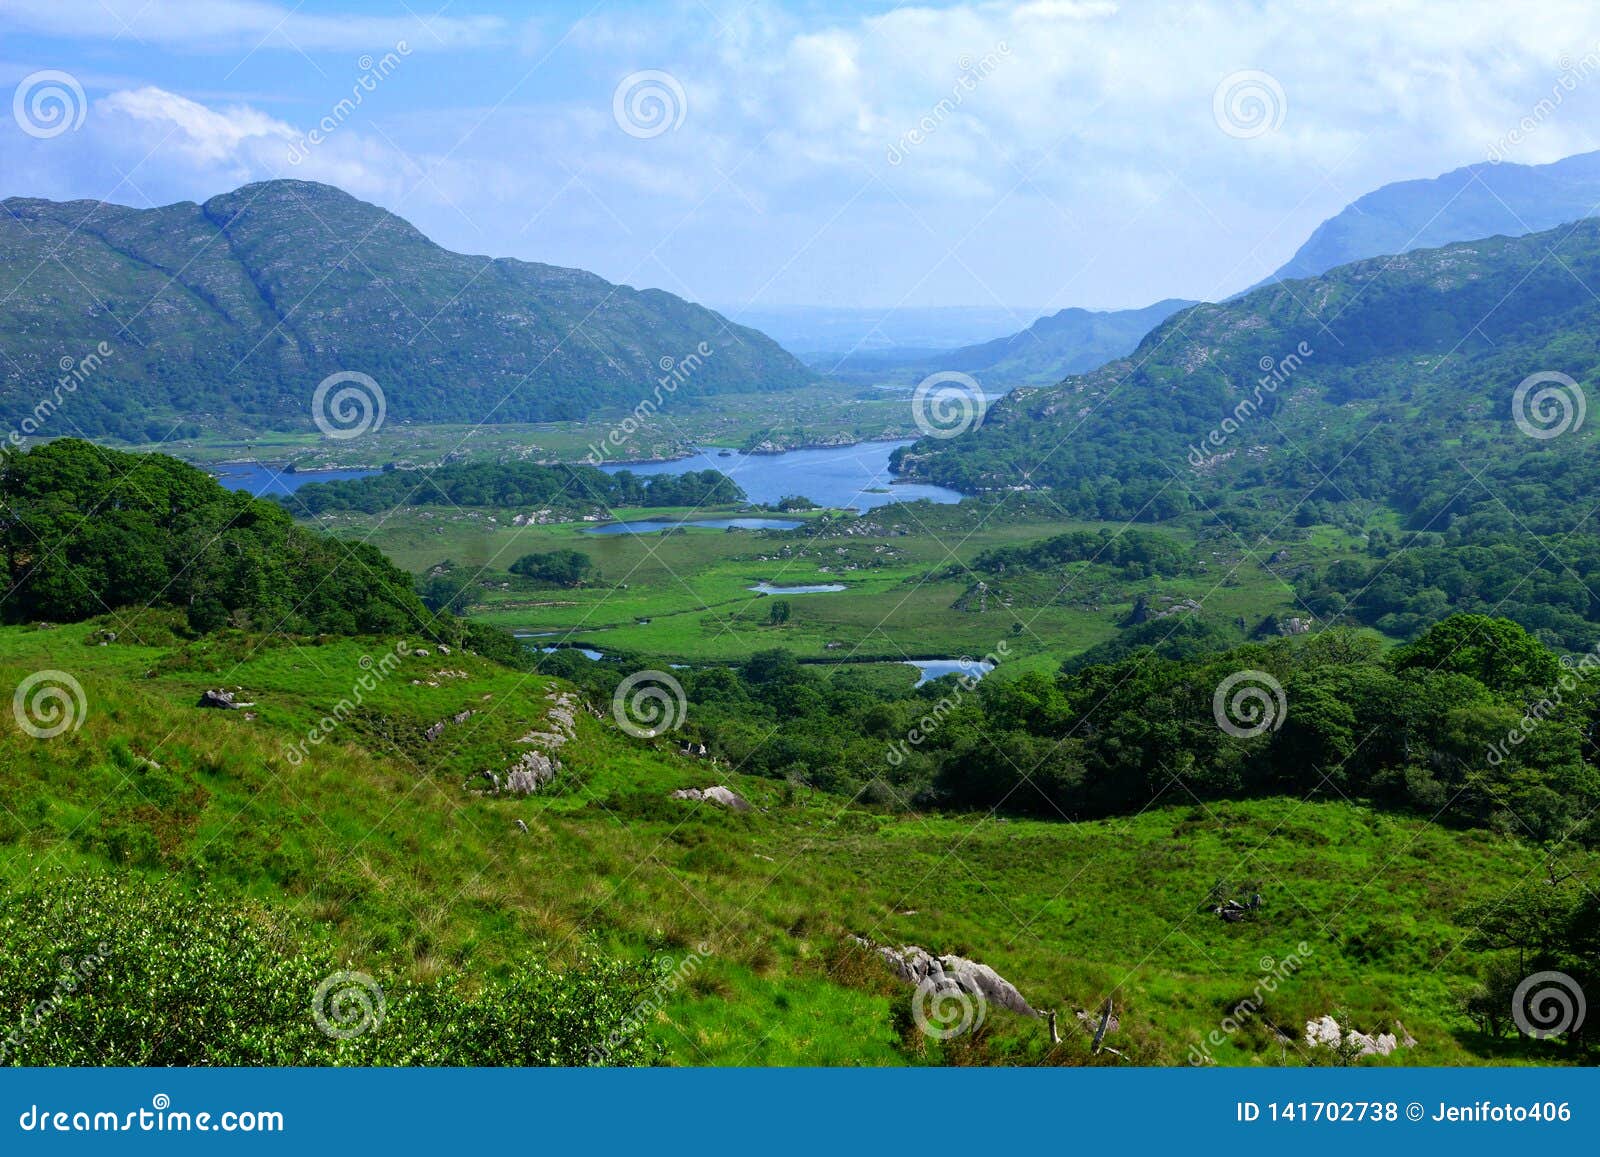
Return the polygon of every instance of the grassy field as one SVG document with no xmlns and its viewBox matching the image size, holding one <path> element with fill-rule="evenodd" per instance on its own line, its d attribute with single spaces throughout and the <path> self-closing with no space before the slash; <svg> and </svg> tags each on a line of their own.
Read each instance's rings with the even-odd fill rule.
<svg viewBox="0 0 1600 1157">
<path fill-rule="evenodd" d="M 584 950 L 697 965 L 649 1021 L 677 1063 L 894 1064 L 932 1062 L 1096 1063 L 1071 1012 L 1116 1000 L 1121 1063 L 1180 1064 L 1267 975 L 1297 961 L 1259 1014 L 1209 1050 L 1218 1064 L 1299 1064 L 1308 1059 L 1272 1031 L 1328 1012 L 1370 1031 L 1401 1021 L 1420 1043 L 1383 1063 L 1448 1064 L 1554 1058 L 1554 1046 L 1480 1038 L 1458 1007 L 1483 961 L 1468 947 L 1458 915 L 1470 902 L 1518 903 L 1521 891 L 1544 886 L 1542 853 L 1486 831 L 1459 832 L 1331 799 L 1274 799 L 1210 805 L 1164 795 L 1132 819 L 1089 823 L 1012 822 L 985 815 L 887 814 L 680 756 L 671 737 L 642 742 L 582 710 L 549 792 L 521 801 L 476 794 L 474 773 L 507 766 L 561 687 L 460 654 L 399 655 L 394 639 L 291 642 L 222 634 L 193 645 L 90 645 L 97 624 L 0 630 L 0 682 L 13 687 L 33 671 L 66 671 L 83 689 L 79 728 L 45 740 L 0 723 L 0 875 L 12 882 L 52 865 L 165 873 L 261 901 L 278 918 L 330 938 L 355 967 L 425 976 L 454 968 L 489 977 L 531 953 L 570 963 Z M 1035 1007 L 1061 1009 L 1068 1039 L 1052 1049 L 1040 1022 L 993 1010 L 980 1032 L 938 1045 L 911 1027 L 911 992 L 850 941 L 851 934 L 979 958 L 1015 983 Z M 666 798 L 671 789 L 727 783 L 758 806 L 748 815 Z M 1264 896 L 1259 919 L 1229 925 L 1204 909 L 1215 889 Z M 383 675 L 319 744 L 305 738 L 372 671 Z M 250 712 L 197 709 L 201 690 L 236 685 Z M 427 726 L 472 711 L 430 742 Z M 1582 872 L 1597 865 L 1573 853 L 1566 866 Z"/>
<path fill-rule="evenodd" d="M 1253 630 L 1268 616 L 1302 614 L 1290 585 L 1298 568 L 1360 554 L 1361 542 L 1334 527 L 1289 528 L 1280 543 L 1265 548 L 1214 535 L 1201 541 L 1187 523 L 1159 528 L 1195 550 L 1196 570 L 1183 576 L 1132 579 L 1101 565 L 1076 564 L 1035 576 L 1013 602 L 975 597 L 971 561 L 984 549 L 1033 541 L 1070 530 L 1123 530 L 1123 525 L 1067 521 L 1039 502 L 1004 511 L 971 500 L 955 507 L 921 503 L 877 509 L 823 534 L 688 528 L 666 535 L 595 535 L 583 523 L 514 527 L 508 511 L 406 509 L 375 517 L 343 515 L 318 519 L 318 526 L 340 535 L 367 540 L 418 575 L 448 560 L 481 574 L 471 614 L 507 629 L 686 662 L 739 660 L 758 648 L 782 646 L 806 660 L 901 660 L 991 653 L 1002 638 L 1017 658 L 1044 656 L 1058 661 L 1114 636 L 1142 595 L 1162 609 L 1189 598 L 1202 604 L 1207 618 Z M 534 589 L 506 572 L 523 553 L 573 548 L 590 556 L 602 577 L 579 589 Z M 781 625 L 770 621 L 770 598 L 748 589 L 762 582 L 778 585 L 844 584 L 846 591 L 786 596 L 791 616 Z M 619 518 L 681 513 L 618 511 Z"/>
</svg>

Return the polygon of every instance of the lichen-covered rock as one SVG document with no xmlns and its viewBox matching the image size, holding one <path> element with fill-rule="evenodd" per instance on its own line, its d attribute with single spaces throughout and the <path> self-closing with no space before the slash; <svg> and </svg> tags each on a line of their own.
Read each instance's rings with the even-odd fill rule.
<svg viewBox="0 0 1600 1157">
<path fill-rule="evenodd" d="M 718 785 L 702 789 L 680 789 L 672 792 L 670 798 L 714 803 L 741 812 L 752 810 L 752 805 L 740 795 L 725 786 Z"/>
<path fill-rule="evenodd" d="M 533 794 L 544 784 L 554 778 L 559 766 L 544 753 L 537 750 L 531 750 L 524 753 L 508 770 L 505 782 L 505 791 L 510 794 L 524 796 Z"/>
<path fill-rule="evenodd" d="M 935 956 L 919 946 L 907 945 L 897 949 L 885 946 L 875 948 L 901 979 L 919 987 L 925 986 L 934 993 L 948 991 L 977 996 L 992 1005 L 997 1005 L 1024 1015 L 1039 1016 L 1016 987 L 987 965 L 956 955 Z M 858 942 L 868 947 L 874 946 L 858 937 Z"/>
</svg>

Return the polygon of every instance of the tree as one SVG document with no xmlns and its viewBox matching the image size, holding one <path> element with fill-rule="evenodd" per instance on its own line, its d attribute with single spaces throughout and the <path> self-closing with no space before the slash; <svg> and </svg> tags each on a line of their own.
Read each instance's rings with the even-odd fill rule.
<svg viewBox="0 0 1600 1157">
<path fill-rule="evenodd" d="M 539 584 L 563 587 L 573 587 L 581 585 L 593 571 L 592 559 L 584 553 L 570 549 L 559 549 L 554 551 L 524 555 L 511 565 L 510 572 Z"/>
<path fill-rule="evenodd" d="M 768 618 L 771 625 L 781 625 L 789 621 L 791 611 L 790 604 L 784 600 L 777 600 L 771 604 Z"/>
<path fill-rule="evenodd" d="M 1476 614 L 1455 615 L 1429 628 L 1412 643 L 1398 649 L 1392 657 L 1396 671 L 1419 668 L 1467 675 L 1494 692 L 1515 693 L 1549 687 L 1558 679 L 1562 671 L 1558 658 L 1511 620 Z"/>
</svg>

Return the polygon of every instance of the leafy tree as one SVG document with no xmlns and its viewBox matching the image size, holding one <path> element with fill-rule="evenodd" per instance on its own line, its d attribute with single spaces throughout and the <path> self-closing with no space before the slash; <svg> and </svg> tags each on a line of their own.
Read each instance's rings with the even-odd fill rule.
<svg viewBox="0 0 1600 1157">
<path fill-rule="evenodd" d="M 593 572 L 592 558 L 582 552 L 564 548 L 549 552 L 527 554 L 516 560 L 510 567 L 510 572 L 539 584 L 561 587 L 574 587 L 582 584 Z"/>
</svg>

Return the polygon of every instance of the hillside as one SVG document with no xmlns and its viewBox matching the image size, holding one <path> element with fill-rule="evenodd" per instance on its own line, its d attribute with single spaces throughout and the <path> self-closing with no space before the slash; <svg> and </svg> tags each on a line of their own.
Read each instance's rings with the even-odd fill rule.
<svg viewBox="0 0 1600 1157">
<path fill-rule="evenodd" d="M 1041 318 L 1018 334 L 930 356 L 925 364 L 929 367 L 975 374 L 989 388 L 1052 383 L 1066 375 L 1086 372 L 1131 353 L 1145 335 L 1170 316 L 1196 303 L 1180 299 L 1167 299 L 1140 309 L 1113 311 L 1094 311 L 1072 308 Z"/>
<path fill-rule="evenodd" d="M 1195 305 L 1153 331 L 1131 356 L 1048 388 L 1021 391 L 991 408 L 980 428 L 955 440 L 924 439 L 901 452 L 900 466 L 912 476 L 975 490 L 1028 482 L 1060 489 L 1111 482 L 1141 494 L 1176 488 L 1167 506 L 1186 509 L 1185 490 L 1204 491 L 1291 467 L 1299 446 L 1321 458 L 1339 437 L 1377 425 L 1437 458 L 1448 441 L 1473 432 L 1492 439 L 1494 451 L 1510 456 L 1568 452 L 1593 436 L 1587 425 L 1556 441 L 1519 436 L 1511 399 L 1518 382 L 1536 371 L 1557 369 L 1581 381 L 1600 375 L 1600 352 L 1587 337 L 1600 317 L 1600 305 L 1584 284 L 1600 276 L 1600 222 L 1588 221 L 1520 239 L 1497 238 L 1353 263 L 1316 278 L 1266 287 L 1228 303 Z M 1384 497 L 1372 478 L 1340 478 L 1351 496 Z M 1404 430 L 1388 425 L 1403 413 Z"/>
<path fill-rule="evenodd" d="M 1520 905 L 1545 889 L 1543 851 L 1483 830 L 1460 831 L 1338 800 L 1286 798 L 1211 804 L 1164 798 L 1132 819 L 1075 823 L 883 812 L 779 780 L 749 778 L 677 753 L 677 739 L 637 740 L 579 708 L 549 789 L 529 798 L 481 794 L 482 770 L 504 768 L 548 722 L 555 696 L 580 694 L 564 681 L 520 674 L 469 655 L 400 651 L 404 636 L 316 640 L 225 634 L 181 646 L 94 645 L 98 623 L 55 628 L 0 627 L 0 684 L 46 669 L 71 672 L 85 692 L 79 726 L 45 741 L 0 725 L 0 877 L 15 887 L 44 868 L 157 874 L 260 905 L 264 919 L 314 928 L 344 963 L 395 984 L 455 973 L 480 986 L 537 960 L 570 969 L 586 956 L 653 960 L 660 977 L 642 1028 L 677 1064 L 1097 1063 L 1072 1011 L 1115 996 L 1123 1063 L 1184 1065 L 1202 1048 L 1218 1064 L 1310 1063 L 1300 1045 L 1280 1042 L 1272 1028 L 1332 1012 L 1369 1028 L 1401 1021 L 1419 1043 L 1388 1063 L 1442 1064 L 1571 1059 L 1558 1045 L 1483 1034 L 1459 1004 L 1489 957 L 1467 940 L 1471 904 Z M 993 965 L 1039 1008 L 1060 1008 L 1066 1041 L 1052 1050 L 1041 1023 L 992 1007 L 979 1031 L 942 1044 L 915 1030 L 911 989 L 850 943 L 851 934 L 967 955 Z M 1205 905 L 1219 887 L 1261 891 L 1260 916 L 1238 924 L 1217 919 Z M 725 782 L 759 807 L 749 814 L 667 797 L 672 790 Z M 1267 978 L 1276 988 L 1260 1014 L 1212 1045 L 1207 1035 Z M 223 680 L 248 692 L 252 712 L 198 710 L 196 697 Z M 384 1056 L 382 1035 L 358 1039 L 356 1057 Z M 1566 848 L 1561 863 L 1583 872 L 1593 855 Z"/>
<path fill-rule="evenodd" d="M 967 489 L 1049 488 L 1052 506 L 1078 517 L 1149 522 L 1178 518 L 1266 559 L 1315 621 L 1346 619 L 1403 639 L 1452 611 L 1510 616 L 1554 648 L 1580 652 L 1600 642 L 1600 542 L 1589 519 L 1589 498 L 1600 486 L 1592 421 L 1582 420 L 1600 373 L 1600 353 L 1591 336 L 1600 322 L 1600 305 L 1586 287 L 1600 277 L 1600 221 L 1587 221 L 1522 238 L 1497 238 L 1353 263 L 1314 278 L 1267 287 L 1230 302 L 1197 306 L 1163 323 L 1131 357 L 1049 388 L 1021 391 L 993 406 L 980 429 L 955 439 L 925 439 L 896 453 L 909 476 Z M 1359 537 L 1362 555 L 1316 571 L 1289 560 L 1288 535 L 1320 525 Z"/>
<path fill-rule="evenodd" d="M 617 286 L 582 270 L 447 252 L 397 216 L 325 185 L 277 179 L 206 200 L 145 210 L 88 201 L 61 203 L 15 197 L 0 203 L 0 294 L 7 302 L 0 338 L 0 422 L 15 427 L 51 394 L 60 416 L 46 418 L 38 433 L 158 440 L 174 428 L 312 430 L 312 393 L 323 378 L 340 370 L 367 374 L 379 382 L 390 421 L 534 421 L 583 418 L 603 407 L 633 408 L 678 363 L 685 364 L 675 388 L 698 393 L 789 389 L 814 381 L 813 375 L 767 337 L 666 292 Z"/>
<path fill-rule="evenodd" d="M 1600 206 L 1600 152 L 1576 155 L 1542 166 L 1482 162 L 1432 178 L 1391 183 L 1364 195 L 1318 227 L 1295 255 L 1262 284 L 1313 276 L 1360 259 L 1500 235 L 1520 236 L 1593 215 Z"/>
</svg>

